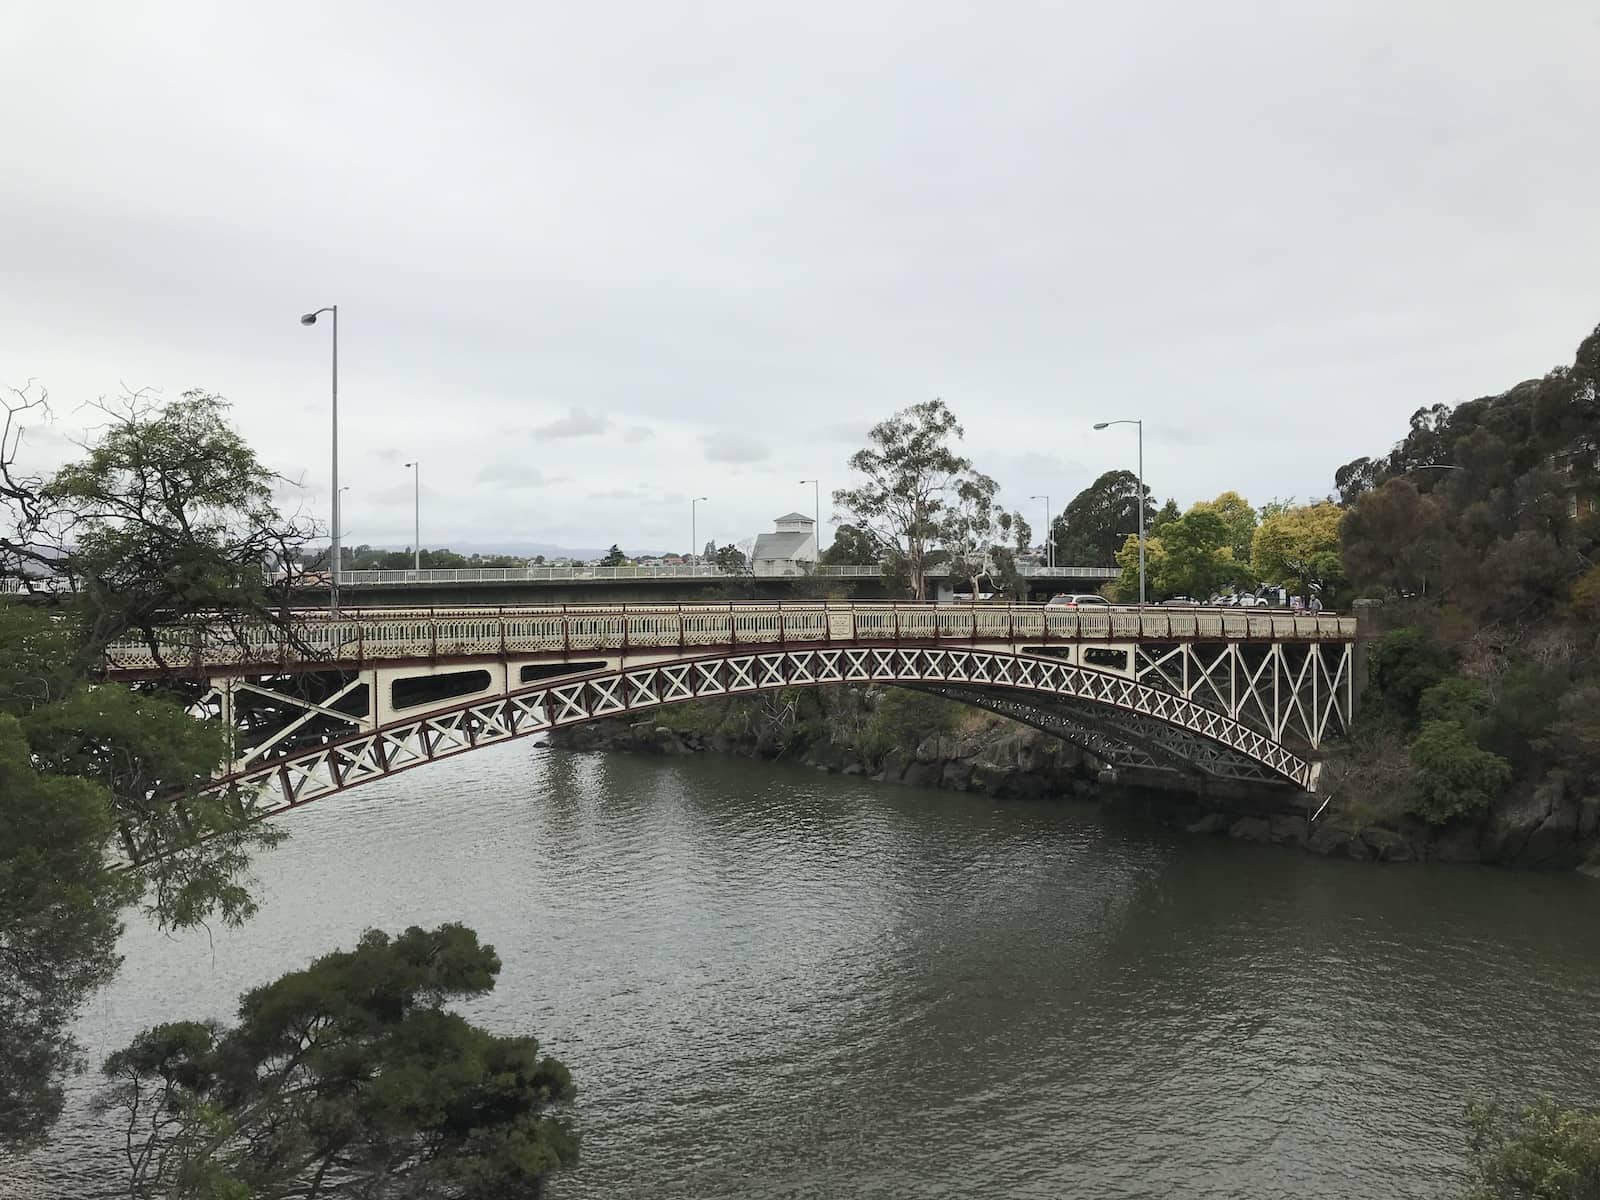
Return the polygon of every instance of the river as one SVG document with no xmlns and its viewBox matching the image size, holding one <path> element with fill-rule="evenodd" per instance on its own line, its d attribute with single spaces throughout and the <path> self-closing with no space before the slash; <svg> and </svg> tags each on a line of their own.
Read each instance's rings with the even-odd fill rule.
<svg viewBox="0 0 1600 1200">
<path fill-rule="evenodd" d="M 1466 1100 L 1552 1093 L 1574 1103 L 1600 1101 L 1600 886 L 1589 879 L 1464 867 L 1378 867 L 1171 833 L 1088 804 L 996 802 L 736 760 L 584 755 L 515 743 L 483 750 L 321 802 L 286 818 L 292 838 L 258 862 L 263 909 L 246 928 L 166 936 L 131 922 L 121 976 L 86 1010 L 79 1031 L 96 1060 L 150 1022 L 182 1016 L 230 1016 L 237 993 L 376 928 L 463 920 L 496 946 L 505 963 L 497 990 L 467 1011 L 498 1032 L 534 1032 L 578 1079 L 584 1164 L 555 1187 L 557 1200 L 860 1197 L 1435 1197 L 1462 1178 L 1460 1112 Z M 0 1176 L 0 1193 L 86 1197 L 107 1187 L 109 1137 L 85 1111 L 86 1077 L 50 1151 Z"/>
</svg>

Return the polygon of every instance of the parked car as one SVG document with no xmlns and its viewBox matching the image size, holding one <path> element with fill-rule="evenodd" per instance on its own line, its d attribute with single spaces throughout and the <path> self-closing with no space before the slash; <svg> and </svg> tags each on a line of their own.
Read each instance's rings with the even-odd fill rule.
<svg viewBox="0 0 1600 1200">
<path fill-rule="evenodd" d="M 1110 607 L 1110 602 L 1103 597 L 1095 594 L 1058 594 L 1051 597 L 1045 607 L 1068 608 L 1093 607 Z"/>
<path fill-rule="evenodd" d="M 1199 607 L 1199 602 L 1190 597 L 1184 596 L 1174 596 L 1160 602 L 1160 605 L 1167 606 Z"/>
</svg>

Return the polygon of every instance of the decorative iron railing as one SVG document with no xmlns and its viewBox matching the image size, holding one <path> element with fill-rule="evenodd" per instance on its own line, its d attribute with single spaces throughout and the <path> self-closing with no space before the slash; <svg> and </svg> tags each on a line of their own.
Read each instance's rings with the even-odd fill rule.
<svg viewBox="0 0 1600 1200">
<path fill-rule="evenodd" d="M 159 629 L 154 647 L 142 639 L 124 639 L 107 649 L 110 672 L 257 664 L 359 664 L 382 661 L 722 646 L 851 643 L 994 643 L 1218 641 L 1353 641 L 1357 632 L 1355 618 L 1325 614 L 1261 613 L 1213 609 L 1066 608 L 1037 606 L 771 602 L 742 604 L 345 610 L 338 619 L 316 610 L 297 611 L 287 626 L 208 627 L 192 624 Z"/>
</svg>

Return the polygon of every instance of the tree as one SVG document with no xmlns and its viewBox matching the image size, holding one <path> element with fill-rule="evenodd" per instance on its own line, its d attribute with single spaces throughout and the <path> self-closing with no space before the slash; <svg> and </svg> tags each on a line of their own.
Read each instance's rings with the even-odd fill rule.
<svg viewBox="0 0 1600 1200">
<path fill-rule="evenodd" d="M 1476 1180 L 1468 1200 L 1600 1200 L 1600 1112 L 1563 1111 L 1547 1099 L 1530 1106 L 1509 1119 L 1495 1109 L 1472 1105 L 1467 1114 L 1469 1155 Z"/>
<path fill-rule="evenodd" d="M 122 928 L 118 910 L 138 895 L 137 880 L 112 868 L 106 852 L 116 826 L 105 791 L 84 780 L 46 777 L 35 768 L 19 720 L 9 712 L 0 712 L 0 957 L 0 1150 L 23 1150 L 40 1141 L 61 1112 L 63 1076 L 76 1065 L 79 1051 L 70 1031 L 73 1016 L 90 993 L 110 979 L 118 963 L 114 948 Z"/>
<path fill-rule="evenodd" d="M 1226 544 L 1231 550 L 1233 560 L 1240 565 L 1247 564 L 1251 556 L 1254 532 L 1259 525 L 1256 510 L 1236 491 L 1229 490 L 1222 493 L 1210 502 L 1199 502 L 1189 511 L 1206 510 L 1214 512 L 1224 523 L 1228 532 Z"/>
<path fill-rule="evenodd" d="M 870 534 L 852 524 L 841 524 L 836 529 L 833 541 L 821 555 L 820 560 L 824 565 L 871 565 L 880 561 L 883 554 L 882 547 Z"/>
<path fill-rule="evenodd" d="M 735 575 L 745 574 L 749 572 L 751 564 L 745 552 L 735 545 L 729 544 L 718 549 L 713 557 L 714 564 L 723 573 Z"/>
<path fill-rule="evenodd" d="M 980 576 L 992 571 L 1005 577 L 1013 595 L 1018 594 L 1019 574 L 1016 569 L 1013 544 L 1020 541 L 1024 546 L 1032 535 L 1019 515 L 1005 510 L 994 502 L 999 486 L 993 479 L 980 473 L 970 472 L 960 478 L 953 487 L 954 499 L 948 503 L 940 529 L 941 542 L 949 557 L 952 578 L 963 578 L 970 582 L 974 599 L 980 594 Z"/>
<path fill-rule="evenodd" d="M 1140 573 L 1141 561 L 1138 535 L 1132 533 L 1125 540 L 1121 548 L 1115 553 L 1115 562 L 1121 569 L 1121 573 L 1112 586 L 1117 600 L 1124 603 L 1136 602 L 1140 595 Z M 1165 549 L 1162 539 L 1147 535 L 1145 540 L 1144 567 L 1146 587 L 1150 591 L 1164 561 Z"/>
<path fill-rule="evenodd" d="M 253 911 L 242 877 L 252 851 L 277 840 L 278 830 L 246 821 L 235 797 L 206 786 L 228 757 L 228 732 L 188 718 L 181 697 L 156 680 L 145 693 L 92 684 L 108 641 L 132 629 L 152 634 L 169 621 L 193 620 L 214 630 L 252 619 L 278 617 L 269 573 L 298 559 L 306 525 L 280 516 L 269 500 L 274 477 L 226 425 L 222 400 L 199 392 L 161 408 L 138 396 L 104 410 L 113 420 L 81 460 L 46 478 L 20 468 L 20 418 L 48 415 L 42 395 L 11 394 L 0 429 L 0 575 L 30 578 L 42 567 L 63 571 L 75 589 L 66 604 L 50 610 L 0 602 L 0 711 L 4 727 L 0 772 L 0 1076 L 0 1148 L 35 1138 L 54 1118 L 61 1074 L 73 1061 L 68 1021 L 89 990 L 114 973 L 116 913 L 153 884 L 147 906 L 158 923 L 183 926 L 216 916 L 235 924 Z M 139 872 L 115 872 L 113 838 L 154 833 L 172 853 Z"/>
<path fill-rule="evenodd" d="M 600 561 L 599 565 L 606 567 L 616 567 L 626 564 L 626 555 L 622 552 L 617 544 L 612 544 L 606 554 Z"/>
<path fill-rule="evenodd" d="M 1251 563 L 1255 575 L 1266 581 L 1280 584 L 1304 595 L 1314 588 L 1326 593 L 1343 578 L 1339 532 L 1342 510 L 1331 502 L 1290 508 L 1264 518 L 1253 536 Z"/>
<path fill-rule="evenodd" d="M 925 599 L 929 547 L 940 531 L 946 506 L 941 494 L 955 486 L 959 477 L 971 467 L 970 461 L 951 450 L 950 439 L 963 437 L 962 428 L 942 400 L 936 399 L 908 407 L 874 426 L 869 433 L 870 445 L 850 456 L 849 467 L 866 478 L 859 486 L 833 492 L 833 503 L 844 510 L 850 522 L 888 551 L 887 557 L 901 559 L 914 599 Z"/>
<path fill-rule="evenodd" d="M 1105 473 L 1075 497 L 1052 523 L 1051 536 L 1055 541 L 1056 563 L 1064 565 L 1100 565 L 1110 562 L 1129 534 L 1137 532 L 1139 525 L 1139 483 L 1136 475 L 1123 469 Z M 1152 525 L 1156 515 L 1149 489 L 1143 491 L 1146 526 Z"/>
<path fill-rule="evenodd" d="M 1476 745 L 1467 729 L 1456 721 L 1434 720 L 1425 722 L 1410 750 L 1414 791 L 1410 810 L 1433 824 L 1441 824 L 1455 817 L 1482 811 L 1511 782 L 1512 769 L 1504 759 Z"/>
<path fill-rule="evenodd" d="M 1158 535 L 1165 526 L 1178 519 L 1181 515 L 1181 511 L 1175 499 L 1169 498 L 1151 520 L 1147 532 L 1152 535 Z"/>
<path fill-rule="evenodd" d="M 1339 527 L 1343 566 L 1350 579 L 1359 587 L 1375 587 L 1401 594 L 1424 594 L 1430 573 L 1437 581 L 1445 527 L 1439 503 L 1431 496 L 1424 496 L 1408 478 L 1392 478 L 1376 489 L 1367 492 L 1346 511 Z"/>
<path fill-rule="evenodd" d="M 1157 594 L 1184 595 L 1204 600 L 1225 586 L 1243 583 L 1248 570 L 1234 559 L 1233 543 L 1241 535 L 1215 507 L 1198 504 L 1163 529 L 1157 570 L 1153 574 Z"/>
<path fill-rule="evenodd" d="M 541 1196 L 551 1173 L 577 1165 L 580 1139 L 565 1111 L 576 1093 L 567 1067 L 541 1053 L 535 1038 L 492 1036 L 444 1007 L 447 1002 L 489 994 L 501 965 L 494 951 L 464 926 L 447 924 L 428 932 L 414 926 L 396 938 L 370 930 L 353 951 L 334 952 L 241 997 L 236 1026 L 187 1021 L 153 1027 L 106 1060 L 99 1104 L 126 1128 L 131 1200 L 178 1197 L 270 1200 L 319 1196 L 375 1199 L 423 1196 L 480 1200 Z"/>
<path fill-rule="evenodd" d="M 0 452 L 0 473 L 9 481 L 2 494 L 10 500 L 12 531 L 0 539 L 0 570 L 47 562 L 64 570 L 78 594 L 85 625 L 84 654 L 92 660 L 113 640 L 131 632 L 142 634 L 160 660 L 156 629 L 191 620 L 232 625 L 246 619 L 276 621 L 289 603 L 293 572 L 282 569 L 297 561 L 313 526 L 308 519 L 281 514 L 271 498 L 282 478 L 264 467 L 226 420 L 227 402 L 214 394 L 192 390 L 170 404 L 157 404 L 141 393 L 98 406 L 110 421 L 81 460 L 64 466 L 49 480 L 18 481 L 12 459 Z"/>
</svg>

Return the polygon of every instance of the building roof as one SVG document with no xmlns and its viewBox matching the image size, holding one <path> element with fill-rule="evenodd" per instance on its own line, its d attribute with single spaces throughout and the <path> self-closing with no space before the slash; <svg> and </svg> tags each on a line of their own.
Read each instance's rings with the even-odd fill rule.
<svg viewBox="0 0 1600 1200">
<path fill-rule="evenodd" d="M 793 559 L 798 551 L 814 540 L 809 532 L 761 533 L 756 539 L 752 555 L 753 559 Z"/>
<path fill-rule="evenodd" d="M 803 522 L 808 525 L 814 525 L 815 522 L 813 518 L 797 512 L 790 512 L 790 513 L 774 519 L 775 524 L 780 524 L 796 522 Z"/>
</svg>

